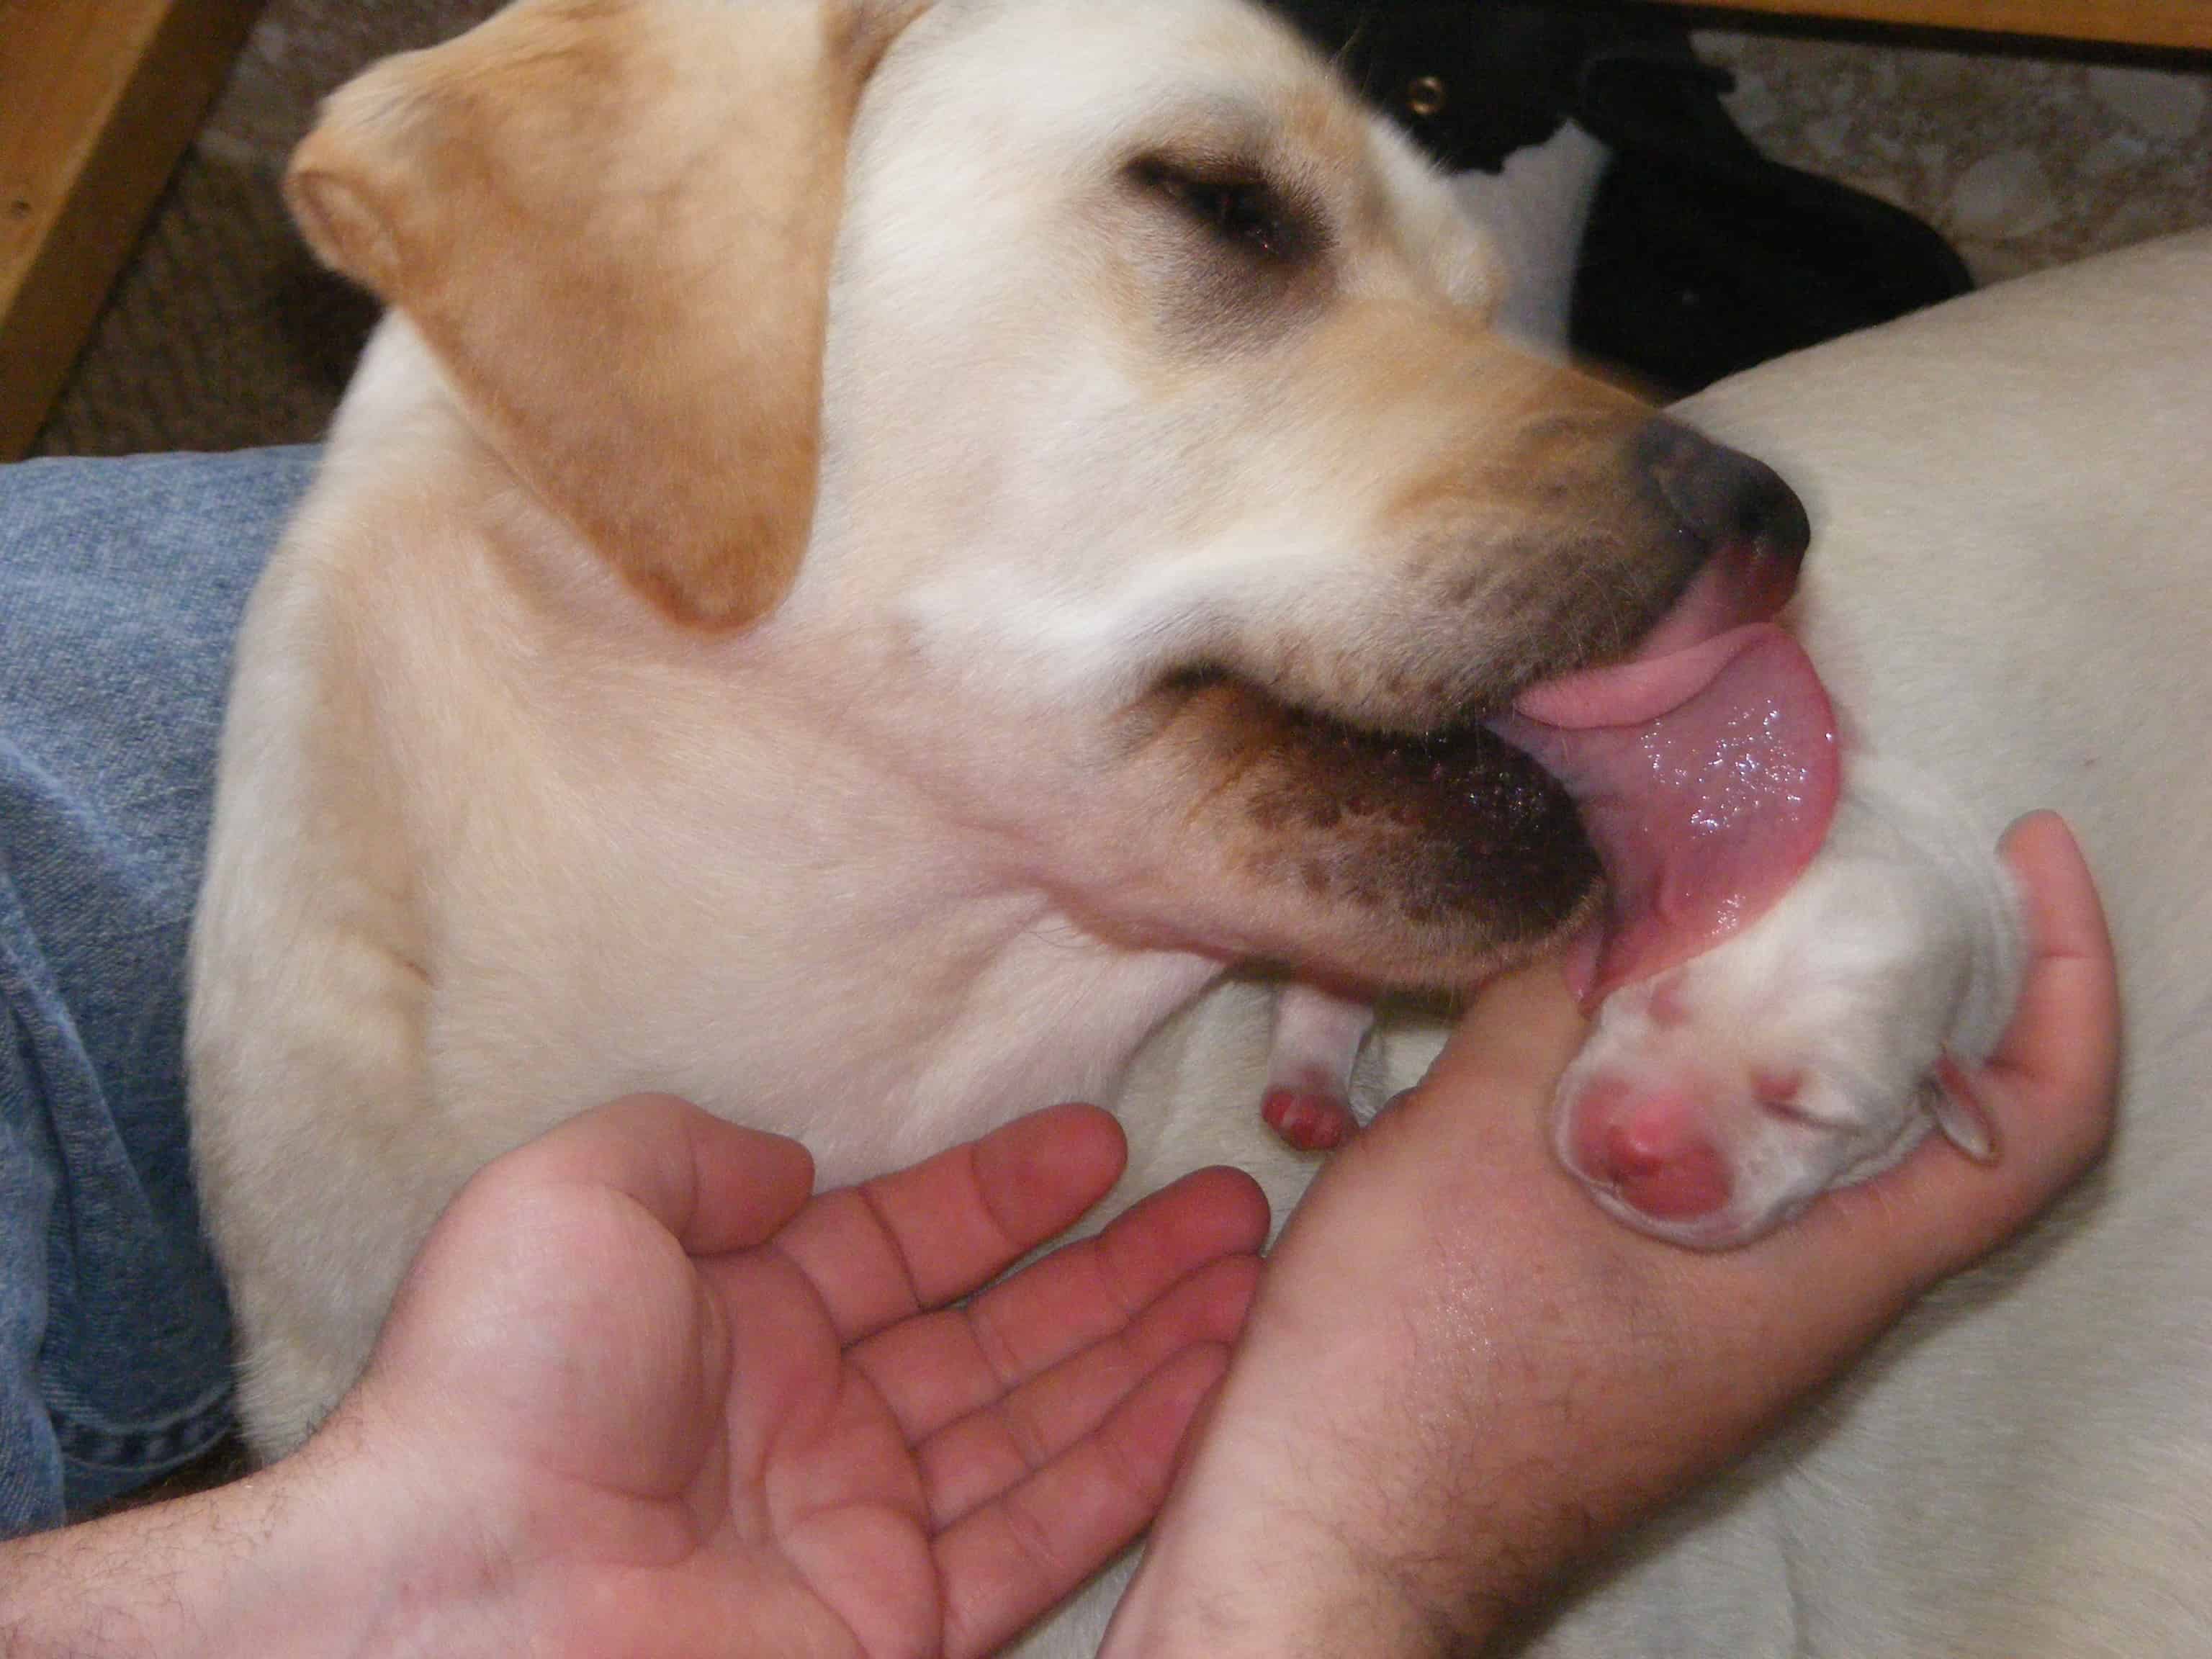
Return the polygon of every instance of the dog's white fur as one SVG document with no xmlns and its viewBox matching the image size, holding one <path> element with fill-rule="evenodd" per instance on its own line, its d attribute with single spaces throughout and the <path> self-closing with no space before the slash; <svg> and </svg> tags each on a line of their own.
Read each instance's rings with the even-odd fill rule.
<svg viewBox="0 0 2212 1659">
<path fill-rule="evenodd" d="M 1133 1187 L 1226 1155 L 1292 1195 L 1308 1169 L 1272 1146 L 1250 1112 L 1268 1042 L 1266 994 L 1231 983 L 1146 1037 L 1242 951 L 1366 968 L 1378 943 L 1326 917 L 1272 934 L 1263 894 L 1214 891 L 1215 870 L 1161 869 L 1101 722 L 1223 615 L 1392 654 L 1407 577 L 1388 492 L 1471 429 L 1435 400 L 1337 374 L 1310 403 L 1266 388 L 1293 429 L 1221 446 L 1252 388 L 1194 368 L 1188 343 L 1124 362 L 1126 295 L 1041 293 L 1023 249 L 1035 195 L 1000 171 L 1025 153 L 1050 178 L 1142 123 L 1303 94 L 1304 58 L 1227 4 L 948 6 L 895 46 L 862 110 L 831 307 L 820 499 L 787 592 L 729 592 L 610 558 L 554 470 L 518 477 L 530 413 L 486 416 L 471 339 L 434 354 L 407 320 L 386 325 L 340 418 L 324 477 L 256 599 L 245 636 L 195 966 L 195 1129 L 207 1211 L 239 1300 L 248 1424 L 264 1450 L 295 1442 L 349 1380 L 413 1242 L 471 1170 L 559 1116 L 633 1086 L 664 1087 L 807 1137 L 832 1179 L 903 1160 L 1048 1097 L 1118 1096 L 1134 1143 Z M 2077 1202 L 2032 1278 L 1987 1275 L 1922 1319 L 1829 1418 L 1695 1512 L 1542 1640 L 1556 1653 L 2177 1651 L 2212 1613 L 2202 1492 L 2212 1440 L 2197 1380 L 2212 1310 L 2191 1270 L 2212 1256 L 2186 1116 L 2206 1074 L 2200 874 L 2212 870 L 2212 780 L 2171 738 L 2203 688 L 2204 473 L 2212 244 L 2202 239 L 2008 293 L 1748 378 L 1702 402 L 1701 417 L 1782 459 L 1823 527 L 1803 629 L 1861 727 L 1984 816 L 2046 801 L 2069 811 L 2105 875 L 2134 991 L 2129 1129 L 2107 1203 Z M 1482 301 L 1488 268 L 1436 184 L 1396 140 L 1362 125 L 1355 171 L 1385 205 L 1352 286 L 1437 307 Z M 335 167 L 322 236 L 404 289 L 412 226 L 392 230 L 376 183 Z M 1267 665 L 1282 689 L 1387 721 L 1394 692 L 1283 654 Z M 1437 1031 L 1400 1018 L 1377 1030 L 1360 1078 L 1370 1097 L 1417 1077 Z M 1026 85 L 1028 31 L 1078 36 L 1071 81 Z M 406 121 L 388 81 L 356 103 L 356 137 Z M 1495 647 L 1446 628 L 1413 665 Z M 687 605 L 761 618 L 720 630 L 654 607 Z M 980 293 L 1004 356 L 963 331 Z M 1096 471 L 1100 423 L 1136 477 Z M 917 434 L 903 413 L 933 398 L 943 420 Z M 1080 520 L 1054 516 L 1083 471 Z"/>
</svg>

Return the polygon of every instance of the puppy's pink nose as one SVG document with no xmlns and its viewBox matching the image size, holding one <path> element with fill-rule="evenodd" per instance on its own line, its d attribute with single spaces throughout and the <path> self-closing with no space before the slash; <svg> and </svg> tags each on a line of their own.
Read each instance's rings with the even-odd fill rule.
<svg viewBox="0 0 2212 1659">
<path fill-rule="evenodd" d="M 1726 1206 L 1732 1190 L 1728 1165 L 1702 1130 L 1697 1102 L 1680 1089 L 1642 1089 L 1615 1078 L 1595 1081 L 1576 1103 L 1573 1137 L 1577 1164 L 1590 1179 L 1611 1187 L 1630 1206 L 1657 1220 L 1686 1220 L 1709 1215 Z"/>
</svg>

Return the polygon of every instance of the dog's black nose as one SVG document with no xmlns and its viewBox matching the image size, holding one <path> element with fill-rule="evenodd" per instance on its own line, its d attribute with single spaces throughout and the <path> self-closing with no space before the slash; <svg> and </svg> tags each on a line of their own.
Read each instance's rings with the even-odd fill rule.
<svg viewBox="0 0 2212 1659">
<path fill-rule="evenodd" d="M 1634 438 L 1634 456 L 1676 516 L 1714 550 L 1732 547 L 1778 560 L 1794 570 L 1806 550 L 1810 533 L 1808 514 L 1796 495 L 1771 468 L 1750 456 L 1714 442 L 1680 422 L 1661 416 L 1648 422 Z"/>
</svg>

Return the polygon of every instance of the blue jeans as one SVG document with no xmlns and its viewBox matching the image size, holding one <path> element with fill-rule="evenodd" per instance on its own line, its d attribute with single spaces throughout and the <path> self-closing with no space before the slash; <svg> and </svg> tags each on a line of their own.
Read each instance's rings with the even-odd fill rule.
<svg viewBox="0 0 2212 1659">
<path fill-rule="evenodd" d="M 231 647 L 246 595 L 314 465 L 315 451 L 291 450 L 0 466 L 0 1537 L 57 1523 L 205 1452 L 230 1426 L 228 1322 L 221 1282 L 199 1227 L 191 1177 L 181 1058 L 186 937 L 200 877 Z"/>
</svg>

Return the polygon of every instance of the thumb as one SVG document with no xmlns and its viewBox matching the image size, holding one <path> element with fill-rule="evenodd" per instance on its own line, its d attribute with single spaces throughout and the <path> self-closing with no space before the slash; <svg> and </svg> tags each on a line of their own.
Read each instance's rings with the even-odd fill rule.
<svg viewBox="0 0 2212 1659">
<path fill-rule="evenodd" d="M 684 1100 L 669 1095 L 641 1094 L 618 1100 L 575 1117 L 491 1166 L 486 1176 L 501 1181 L 599 1187 L 622 1194 L 641 1205 L 695 1257 L 723 1254 L 762 1244 L 793 1218 L 811 1194 L 814 1174 L 811 1156 L 796 1141 L 728 1123 Z"/>
</svg>

